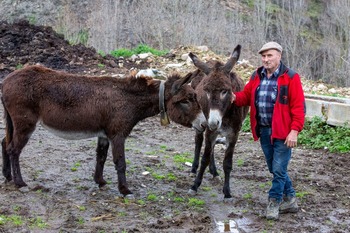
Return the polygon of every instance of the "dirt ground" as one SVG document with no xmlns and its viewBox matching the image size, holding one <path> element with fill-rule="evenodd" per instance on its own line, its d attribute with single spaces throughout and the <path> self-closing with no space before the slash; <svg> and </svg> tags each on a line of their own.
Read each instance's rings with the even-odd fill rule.
<svg viewBox="0 0 350 233">
<path fill-rule="evenodd" d="M 125 199 L 120 196 L 117 187 L 117 176 L 110 153 L 106 162 L 105 175 L 108 185 L 101 191 L 94 182 L 92 175 L 94 171 L 96 139 L 69 141 L 58 138 L 45 130 L 39 125 L 21 155 L 20 161 L 24 180 L 30 186 L 17 190 L 12 183 L 6 184 L 4 178 L 0 176 L 0 232 L 170 232 L 223 232 L 223 223 L 229 223 L 232 232 L 350 232 L 350 226 L 350 158 L 349 154 L 336 154 L 325 151 L 310 150 L 299 147 L 294 150 L 289 172 L 297 192 L 301 209 L 298 213 L 281 215 L 279 221 L 267 221 L 263 215 L 267 204 L 267 193 L 271 184 L 271 176 L 267 170 L 262 152 L 257 142 L 253 142 L 250 133 L 241 133 L 234 155 L 233 170 L 231 174 L 231 186 L 233 201 L 229 203 L 223 203 L 222 182 L 215 179 L 207 172 L 196 196 L 189 196 L 187 192 L 195 178 L 189 175 L 190 169 L 188 165 L 192 158 L 194 147 L 194 131 L 172 123 L 166 127 L 160 125 L 158 115 L 140 122 L 133 130 L 126 143 L 127 170 L 127 181 L 135 196 L 133 200 Z M 133 65 L 139 68 L 147 67 L 147 63 L 132 64 L 109 57 L 104 58 L 92 51 L 90 56 L 86 55 L 88 48 L 82 47 L 78 50 L 54 35 L 50 29 L 30 26 L 0 24 L 0 72 L 1 78 L 16 68 L 18 64 L 22 65 L 44 61 L 46 66 L 72 72 L 89 73 L 124 73 Z M 31 53 L 23 55 L 24 48 L 29 47 L 36 33 L 46 35 L 39 38 L 51 40 L 47 57 L 55 55 L 60 64 L 49 59 L 37 60 L 42 48 L 36 47 Z M 219 144 L 215 148 L 220 177 L 223 177 L 222 164 L 224 146 Z M 4 121 L 0 119 L 0 137 L 4 135 Z M 4 41 L 9 45 L 13 45 L 12 52 L 4 53 L 8 50 Z M 104 72 L 98 69 L 98 64 L 104 64 Z M 123 67 L 113 64 L 124 63 Z M 0 116 L 4 110 L 0 106 Z"/>
</svg>

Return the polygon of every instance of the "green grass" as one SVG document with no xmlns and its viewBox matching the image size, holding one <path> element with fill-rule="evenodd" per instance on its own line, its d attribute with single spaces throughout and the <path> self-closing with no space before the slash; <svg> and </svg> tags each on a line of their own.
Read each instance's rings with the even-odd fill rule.
<svg viewBox="0 0 350 233">
<path fill-rule="evenodd" d="M 185 201 L 184 198 L 179 197 L 175 197 L 174 200 L 174 202 L 180 203 Z"/>
<path fill-rule="evenodd" d="M 326 149 L 333 153 L 346 153 L 350 152 L 350 129 L 349 125 L 339 126 L 333 126 L 329 125 L 319 117 L 314 117 L 311 119 L 307 118 L 305 122 L 304 129 L 299 133 L 298 138 L 298 142 L 306 148 L 313 149 Z M 250 132 L 250 126 L 249 117 L 248 115 L 243 124 L 242 129 L 243 132 Z"/>
<path fill-rule="evenodd" d="M 30 227 L 32 228 L 36 228 L 43 229 L 47 227 L 48 225 L 47 223 L 43 221 L 43 219 L 39 217 L 37 217 L 29 219 Z"/>
<path fill-rule="evenodd" d="M 169 181 L 176 181 L 177 179 L 178 178 L 174 175 L 176 174 L 170 173 L 169 172 L 166 176 L 166 179 Z"/>
<path fill-rule="evenodd" d="M 150 201 L 156 201 L 158 198 L 156 194 L 150 194 L 147 196 L 147 200 Z"/>
<path fill-rule="evenodd" d="M 187 162 L 193 163 L 191 162 L 193 161 L 192 154 L 190 153 L 183 153 L 181 154 L 177 154 L 173 156 L 173 159 L 175 163 L 182 163 L 180 164 Z"/>
<path fill-rule="evenodd" d="M 244 164 L 244 160 L 242 159 L 238 159 L 237 161 L 237 165 L 238 167 L 242 167 Z"/>
<path fill-rule="evenodd" d="M 241 130 L 243 132 L 250 132 L 251 128 L 250 125 L 250 119 L 249 112 L 243 122 Z"/>
<path fill-rule="evenodd" d="M 311 119 L 307 119 L 305 123 L 304 130 L 300 133 L 298 137 L 299 143 L 303 145 L 308 148 L 315 149 L 327 149 L 331 152 L 335 152 L 344 153 L 350 152 L 350 128 L 345 125 L 343 126 L 331 126 L 329 125 L 319 117 L 315 117 Z"/>
<path fill-rule="evenodd" d="M 189 198 L 188 200 L 188 204 L 189 206 L 198 207 L 202 207 L 205 203 L 205 201 L 195 198 Z"/>
<path fill-rule="evenodd" d="M 43 229 L 47 227 L 48 225 L 41 217 L 35 216 L 37 217 L 25 218 L 19 215 L 14 214 L 12 215 L 0 215 L 0 226 L 8 224 L 15 226 L 21 226 L 26 225 L 30 227 L 31 228 L 38 228 Z"/>
<path fill-rule="evenodd" d="M 161 56 L 165 55 L 168 51 L 162 50 L 157 50 L 148 46 L 148 45 L 143 44 L 139 44 L 138 46 L 132 49 L 128 49 L 124 48 L 117 49 L 110 52 L 111 55 L 118 58 L 119 57 L 130 57 L 135 54 L 148 53 L 152 53 L 152 54 L 157 56 Z"/>
<path fill-rule="evenodd" d="M 246 193 L 248 194 L 244 194 L 243 197 L 245 199 L 252 199 L 252 194 L 250 193 Z"/>
<path fill-rule="evenodd" d="M 296 192 L 296 197 L 300 198 L 304 198 L 307 194 L 308 195 L 310 194 L 307 192 Z"/>
</svg>

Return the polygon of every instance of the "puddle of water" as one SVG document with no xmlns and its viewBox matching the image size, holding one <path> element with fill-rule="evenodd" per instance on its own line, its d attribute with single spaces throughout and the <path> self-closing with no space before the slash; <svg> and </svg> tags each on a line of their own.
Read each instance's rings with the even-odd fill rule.
<svg viewBox="0 0 350 233">
<path fill-rule="evenodd" d="M 216 225 L 217 233 L 239 233 L 237 223 L 233 220 L 229 220 L 227 221 L 216 221 Z"/>
</svg>

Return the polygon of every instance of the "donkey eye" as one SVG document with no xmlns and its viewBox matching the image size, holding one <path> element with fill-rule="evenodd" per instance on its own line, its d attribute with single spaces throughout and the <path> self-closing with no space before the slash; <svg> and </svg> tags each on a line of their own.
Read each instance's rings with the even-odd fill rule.
<svg viewBox="0 0 350 233">
<path fill-rule="evenodd" d="M 187 105 L 191 103 L 192 102 L 188 99 L 180 101 L 180 104 L 183 105 Z"/>
<path fill-rule="evenodd" d="M 223 99 L 227 96 L 228 92 L 227 90 L 223 90 L 222 92 L 221 90 L 220 97 L 222 99 Z"/>
<path fill-rule="evenodd" d="M 180 104 L 181 108 L 188 109 L 190 108 L 191 102 L 190 100 L 184 100 L 179 102 L 181 103 Z"/>
</svg>

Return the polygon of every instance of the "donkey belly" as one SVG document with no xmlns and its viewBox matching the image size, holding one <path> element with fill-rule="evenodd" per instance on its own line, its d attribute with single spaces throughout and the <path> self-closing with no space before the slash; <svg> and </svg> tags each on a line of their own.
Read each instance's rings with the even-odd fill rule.
<svg viewBox="0 0 350 233">
<path fill-rule="evenodd" d="M 102 137 L 106 138 L 106 136 L 104 132 L 102 131 L 95 131 L 97 132 L 89 131 L 72 131 L 66 130 L 66 131 L 54 128 L 46 125 L 41 121 L 40 123 L 44 128 L 52 133 L 57 136 L 68 140 L 75 140 L 86 139 L 94 137 Z"/>
</svg>

